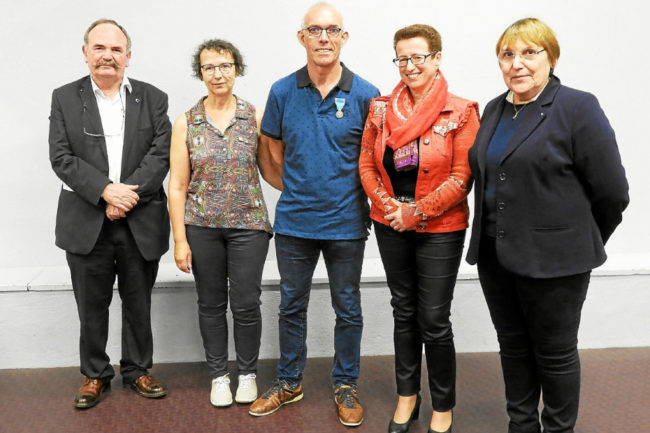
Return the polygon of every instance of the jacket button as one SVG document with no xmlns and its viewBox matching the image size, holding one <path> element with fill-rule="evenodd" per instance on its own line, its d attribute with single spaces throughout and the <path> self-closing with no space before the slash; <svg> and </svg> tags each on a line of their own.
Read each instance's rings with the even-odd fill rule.
<svg viewBox="0 0 650 433">
<path fill-rule="evenodd" d="M 424 144 L 427 145 L 431 142 L 430 141 L 428 138 L 424 140 Z"/>
<path fill-rule="evenodd" d="M 506 179 L 506 174 L 505 172 L 501 172 L 500 174 L 499 172 L 498 179 L 501 181 L 505 181 Z"/>
<path fill-rule="evenodd" d="M 497 209 L 500 210 L 506 209 L 505 208 L 505 203 L 503 202 L 499 202 L 497 205 Z"/>
<path fill-rule="evenodd" d="M 425 174 L 429 172 L 429 169 L 424 169 L 423 171 Z"/>
<path fill-rule="evenodd" d="M 498 229 L 496 235 L 497 233 L 497 238 L 501 238 L 500 239 L 505 237 L 505 231 L 502 229 Z"/>
</svg>

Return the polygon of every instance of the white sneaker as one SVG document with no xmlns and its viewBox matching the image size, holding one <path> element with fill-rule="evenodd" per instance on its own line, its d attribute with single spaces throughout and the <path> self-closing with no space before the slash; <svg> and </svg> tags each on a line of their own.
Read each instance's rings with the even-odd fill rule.
<svg viewBox="0 0 650 433">
<path fill-rule="evenodd" d="M 210 401 L 213 406 L 220 407 L 224 407 L 232 405 L 232 395 L 229 384 L 230 384 L 229 375 L 227 374 L 216 378 L 212 380 L 212 384 L 210 397 Z"/>
<path fill-rule="evenodd" d="M 254 402 L 257 398 L 258 394 L 256 382 L 256 375 L 253 373 L 245 375 L 238 375 L 238 386 L 235 397 L 235 402 L 242 404 L 246 404 Z"/>
</svg>

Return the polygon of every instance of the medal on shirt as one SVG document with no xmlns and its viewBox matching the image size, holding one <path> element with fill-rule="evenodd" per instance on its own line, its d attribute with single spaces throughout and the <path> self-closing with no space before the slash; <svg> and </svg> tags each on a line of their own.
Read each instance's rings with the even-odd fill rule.
<svg viewBox="0 0 650 433">
<path fill-rule="evenodd" d="M 335 102 L 337 109 L 336 114 L 335 114 L 337 119 L 341 119 L 344 115 L 343 110 L 344 105 L 345 107 L 345 99 L 343 98 L 335 98 Z"/>
</svg>

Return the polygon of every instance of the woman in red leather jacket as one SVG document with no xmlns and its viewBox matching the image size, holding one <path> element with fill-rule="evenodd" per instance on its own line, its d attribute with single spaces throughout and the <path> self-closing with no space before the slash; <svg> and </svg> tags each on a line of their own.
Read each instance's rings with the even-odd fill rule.
<svg viewBox="0 0 650 433">
<path fill-rule="evenodd" d="M 388 432 L 408 432 L 411 422 L 419 416 L 422 344 L 424 344 L 433 409 L 429 432 L 451 432 L 452 410 L 455 404 L 455 351 L 450 317 L 450 307 L 463 247 L 469 212 L 467 202 L 468 184 L 471 176 L 467 156 L 479 126 L 477 104 L 448 93 L 446 81 L 439 68 L 442 59 L 440 34 L 429 25 L 412 25 L 397 31 L 394 37 L 395 63 L 402 79 L 390 95 L 372 100 L 364 132 L 359 166 L 362 184 L 372 203 L 371 214 L 392 300 L 394 323 L 395 365 L 398 397 L 397 407 L 388 427 Z"/>
</svg>

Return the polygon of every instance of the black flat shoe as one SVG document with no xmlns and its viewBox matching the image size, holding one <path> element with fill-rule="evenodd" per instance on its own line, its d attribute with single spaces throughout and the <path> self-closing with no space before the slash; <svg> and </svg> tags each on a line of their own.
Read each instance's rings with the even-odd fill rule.
<svg viewBox="0 0 650 433">
<path fill-rule="evenodd" d="M 407 422 L 403 423 L 396 423 L 392 418 L 388 427 L 388 433 L 406 433 L 409 431 L 411 423 L 419 418 L 419 413 L 421 401 L 421 397 L 419 393 L 417 396 L 415 405 Z"/>
<path fill-rule="evenodd" d="M 453 410 L 452 412 L 452 421 L 449 426 L 444 432 L 440 432 L 432 429 L 429 427 L 427 432 L 430 433 L 452 433 L 453 419 Z"/>
</svg>

